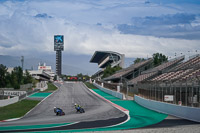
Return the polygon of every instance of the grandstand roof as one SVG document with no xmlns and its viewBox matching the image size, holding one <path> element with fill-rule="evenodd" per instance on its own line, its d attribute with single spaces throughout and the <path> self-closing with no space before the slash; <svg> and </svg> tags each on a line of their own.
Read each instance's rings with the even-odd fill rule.
<svg viewBox="0 0 200 133">
<path fill-rule="evenodd" d="M 151 62 L 152 62 L 152 60 L 154 59 L 150 58 L 147 60 L 143 61 L 136 64 L 134 64 L 130 66 L 129 67 L 116 72 L 116 73 L 110 76 L 111 77 L 104 78 L 104 80 L 107 80 L 118 79 L 122 76 L 123 77 L 128 74 L 134 71 L 134 70 L 139 68 Z"/>
<path fill-rule="evenodd" d="M 98 62 L 102 60 L 101 59 L 105 57 L 107 55 L 111 54 L 115 54 L 120 56 L 122 55 L 116 52 L 110 51 L 95 51 L 95 52 L 92 57 L 90 61 L 92 63 L 100 63 Z"/>
<path fill-rule="evenodd" d="M 101 68 L 105 68 L 107 65 L 112 64 L 114 65 L 112 66 L 115 66 L 119 64 L 122 66 L 120 67 L 123 67 L 123 63 L 121 62 L 125 62 L 124 61 L 123 57 L 125 56 L 116 52 L 110 51 L 95 51 L 95 52 L 90 61 L 92 63 L 98 63 L 99 67 Z M 112 58 L 109 58 L 110 55 Z M 114 58 L 114 56 L 116 57 L 118 58 Z"/>
</svg>

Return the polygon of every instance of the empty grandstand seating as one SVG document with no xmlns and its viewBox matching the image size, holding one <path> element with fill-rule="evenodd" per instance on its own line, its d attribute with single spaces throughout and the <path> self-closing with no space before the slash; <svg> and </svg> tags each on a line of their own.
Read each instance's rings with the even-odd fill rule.
<svg viewBox="0 0 200 133">
<path fill-rule="evenodd" d="M 134 70 L 139 68 L 153 61 L 152 60 L 151 58 L 149 59 L 144 61 L 134 64 L 129 67 L 116 72 L 116 73 L 107 78 L 103 79 L 106 80 L 110 80 L 118 78 L 120 78 L 120 77 L 130 73 L 134 71 Z"/>
<path fill-rule="evenodd" d="M 200 56 L 198 55 L 196 56 L 191 59 L 190 59 L 187 61 L 178 65 L 172 69 L 172 71 L 176 71 L 182 69 L 187 69 L 191 67 L 193 67 L 198 64 L 200 64 Z"/>
<path fill-rule="evenodd" d="M 184 60 L 184 56 L 183 56 L 176 58 L 170 61 L 164 63 L 152 69 L 142 72 L 142 74 L 153 72 L 158 71 L 163 71 L 163 70 L 168 68 Z"/>
<path fill-rule="evenodd" d="M 200 56 L 198 55 L 196 55 L 196 56 L 192 58 L 187 61 L 176 66 L 170 70 L 169 71 L 169 72 L 164 73 L 150 80 L 151 81 L 171 81 L 171 82 L 187 80 L 190 78 L 194 78 L 192 77 L 197 76 L 197 78 L 200 74 Z"/>
<path fill-rule="evenodd" d="M 171 82 L 179 81 L 188 80 L 186 79 L 192 78 L 196 76 L 199 76 L 200 74 L 200 68 L 196 69 L 193 69 L 181 70 L 174 72 L 163 73 L 163 74 L 156 77 L 150 80 L 153 81 L 173 81 Z"/>
<path fill-rule="evenodd" d="M 136 84 L 136 83 L 147 79 L 156 74 L 156 72 L 150 72 L 152 73 L 143 74 L 135 78 L 134 78 L 128 82 L 130 83 L 128 84 Z"/>
<path fill-rule="evenodd" d="M 176 82 L 183 81 L 196 77 L 200 77 L 200 56 L 198 55 L 197 55 L 185 62 L 181 63 L 184 59 L 184 56 L 179 57 L 164 63 L 158 66 L 140 73 L 142 74 L 129 80 L 129 85 L 137 84 L 137 83 L 142 81 L 161 82 L 165 81 Z M 152 59 L 145 61 L 132 65 L 129 67 L 125 69 L 121 70 L 117 72 L 113 75 L 107 78 L 108 79 L 120 78 L 120 77 L 132 72 L 133 73 L 135 69 L 137 69 L 141 67 L 146 63 L 150 61 L 152 61 Z"/>
</svg>

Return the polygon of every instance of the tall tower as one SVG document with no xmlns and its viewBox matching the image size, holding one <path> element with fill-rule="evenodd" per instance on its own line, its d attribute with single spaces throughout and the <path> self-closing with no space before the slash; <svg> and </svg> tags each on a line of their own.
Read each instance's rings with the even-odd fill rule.
<svg viewBox="0 0 200 133">
<path fill-rule="evenodd" d="M 54 35 L 54 51 L 56 51 L 56 72 L 57 76 L 61 76 L 62 72 L 62 52 L 64 49 L 64 36 L 62 35 Z"/>
</svg>

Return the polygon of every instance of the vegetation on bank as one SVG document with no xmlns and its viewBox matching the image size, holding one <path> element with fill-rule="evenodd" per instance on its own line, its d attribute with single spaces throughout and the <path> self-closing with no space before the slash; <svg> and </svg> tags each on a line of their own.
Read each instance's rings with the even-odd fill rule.
<svg viewBox="0 0 200 133">
<path fill-rule="evenodd" d="M 14 67 L 13 71 L 9 73 L 7 67 L 1 64 L 0 65 L 0 88 L 9 88 L 20 89 L 20 85 L 31 83 L 33 83 L 33 79 L 32 77 L 27 70 L 26 70 L 24 74 L 23 71 L 21 67 L 20 66 L 16 67 Z"/>
<path fill-rule="evenodd" d="M 152 55 L 153 59 L 153 66 L 155 67 L 162 64 L 164 62 L 168 61 L 168 57 L 161 53 L 155 53 Z M 134 64 L 147 60 L 143 58 L 137 58 L 134 60 Z"/>
<path fill-rule="evenodd" d="M 85 75 L 81 73 L 80 73 L 76 75 L 62 75 L 61 78 L 65 81 L 83 81 L 84 82 L 89 80 L 90 78 L 91 77 L 86 74 Z"/>
<path fill-rule="evenodd" d="M 103 78 L 104 78 L 108 77 L 112 75 L 117 71 L 121 70 L 122 68 L 119 66 L 111 67 L 110 65 L 108 66 L 107 66 L 103 73 L 102 79 Z"/>
<path fill-rule="evenodd" d="M 21 101 L 20 101 L 16 103 L 5 106 L 4 107 L 0 107 L 0 120 L 4 120 L 9 119 L 22 117 L 23 116 L 34 107 L 41 101 L 33 100 L 23 100 Z"/>
<path fill-rule="evenodd" d="M 88 88 L 93 89 L 99 89 L 97 87 L 92 84 L 88 82 L 84 82 L 84 83 Z"/>
<path fill-rule="evenodd" d="M 47 83 L 48 87 L 49 88 L 42 92 L 52 92 L 58 89 L 55 85 L 51 83 Z"/>
</svg>

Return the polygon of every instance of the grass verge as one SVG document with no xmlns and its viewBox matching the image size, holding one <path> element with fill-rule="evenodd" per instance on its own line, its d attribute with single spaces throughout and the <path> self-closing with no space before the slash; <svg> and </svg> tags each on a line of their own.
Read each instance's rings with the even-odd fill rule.
<svg viewBox="0 0 200 133">
<path fill-rule="evenodd" d="M 92 84 L 88 82 L 84 82 L 84 83 L 88 88 L 93 89 L 99 89 L 97 87 Z"/>
<path fill-rule="evenodd" d="M 52 92 L 58 89 L 56 86 L 51 83 L 47 83 L 48 85 L 48 89 L 42 92 Z"/>
<path fill-rule="evenodd" d="M 41 101 L 31 100 L 23 100 L 21 101 L 20 101 L 16 103 L 6 106 L 2 107 L 0 107 L 0 120 L 12 119 L 13 118 L 18 118 L 23 116 L 34 107 Z"/>
</svg>

